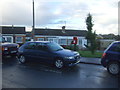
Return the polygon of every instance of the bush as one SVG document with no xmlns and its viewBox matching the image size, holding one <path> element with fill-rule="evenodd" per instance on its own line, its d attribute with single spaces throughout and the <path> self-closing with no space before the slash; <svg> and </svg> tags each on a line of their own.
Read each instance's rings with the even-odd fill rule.
<svg viewBox="0 0 120 90">
<path fill-rule="evenodd" d="M 63 48 L 71 50 L 75 50 L 74 47 L 74 45 L 65 45 L 67 46 L 63 46 Z M 80 50 L 79 49 L 79 46 L 77 44 L 76 46 L 76 51 Z"/>
</svg>

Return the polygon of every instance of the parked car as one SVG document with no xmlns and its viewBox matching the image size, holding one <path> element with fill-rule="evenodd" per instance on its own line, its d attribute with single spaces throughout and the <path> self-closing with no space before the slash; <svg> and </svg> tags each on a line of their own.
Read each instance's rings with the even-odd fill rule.
<svg viewBox="0 0 120 90">
<path fill-rule="evenodd" d="M 1 42 L 0 46 L 1 48 L 0 49 L 3 49 L 1 50 L 0 50 L 0 54 L 2 54 L 2 57 L 6 56 L 10 55 L 8 56 L 13 56 L 17 54 L 18 49 L 19 45 L 15 43 L 8 43 L 5 39 L 5 37 L 4 39 L 1 35 L 0 38 L 0 44 Z"/>
<path fill-rule="evenodd" d="M 107 68 L 108 72 L 114 75 L 120 74 L 120 41 L 115 41 L 117 42 L 114 42 L 111 44 L 110 45 L 104 52 L 101 60 L 101 64 L 105 67 Z"/>
<path fill-rule="evenodd" d="M 19 62 L 24 63 L 31 60 L 43 62 L 49 63 L 54 65 L 58 68 L 63 68 L 65 66 L 72 66 L 78 64 L 80 61 L 80 56 L 78 52 L 73 51 L 65 49 L 58 44 L 54 42 L 46 41 L 34 41 L 30 42 L 27 42 L 21 46 L 18 50 L 18 58 Z"/>
</svg>

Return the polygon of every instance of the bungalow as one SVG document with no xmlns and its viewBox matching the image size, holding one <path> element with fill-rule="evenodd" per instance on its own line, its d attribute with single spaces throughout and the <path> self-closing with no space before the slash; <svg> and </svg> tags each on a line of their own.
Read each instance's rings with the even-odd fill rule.
<svg viewBox="0 0 120 90">
<path fill-rule="evenodd" d="M 77 45 L 81 48 L 85 48 L 84 44 L 87 44 L 87 40 L 85 38 L 87 31 L 85 30 L 70 30 L 64 29 L 66 30 L 60 29 L 44 29 L 36 28 L 35 31 L 35 40 L 38 41 L 53 41 L 61 45 L 70 45 L 73 39 L 73 37 L 77 37 L 78 38 L 78 42 Z"/>
<path fill-rule="evenodd" d="M 99 46 L 100 50 L 105 50 L 111 43 L 115 41 L 114 39 L 100 39 L 99 41 L 100 45 L 99 43 L 100 47 Z"/>
<path fill-rule="evenodd" d="M 2 36 L 5 38 L 7 42 L 15 43 L 19 43 L 20 44 L 25 42 L 26 32 L 25 31 L 25 27 L 20 27 L 12 26 L 0 26 L 1 27 L 2 27 Z"/>
</svg>

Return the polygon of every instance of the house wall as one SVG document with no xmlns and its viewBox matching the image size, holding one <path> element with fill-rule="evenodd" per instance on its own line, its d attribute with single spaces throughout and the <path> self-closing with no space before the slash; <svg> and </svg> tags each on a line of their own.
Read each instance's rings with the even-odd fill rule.
<svg viewBox="0 0 120 90">
<path fill-rule="evenodd" d="M 61 45 L 70 45 L 72 40 L 73 40 L 73 36 L 44 36 L 36 35 L 35 38 L 35 40 L 40 41 L 53 41 Z M 85 48 L 85 45 L 83 44 L 87 44 L 87 39 L 86 41 L 85 37 L 78 37 L 78 41 L 77 46 L 78 44 L 79 48 Z"/>
<path fill-rule="evenodd" d="M 23 34 L 15 34 L 15 43 L 25 43 L 25 37 L 27 37 Z M 13 41 L 13 34 L 2 34 L 2 35 L 5 39 L 7 42 L 13 43 L 14 39 Z M 16 40 L 20 37 L 21 37 L 21 41 L 19 42 Z"/>
<path fill-rule="evenodd" d="M 15 42 L 18 43 L 25 43 L 26 41 L 25 37 L 27 36 L 21 35 L 16 35 L 15 38 Z M 16 39 L 21 38 L 21 40 L 19 41 Z"/>
<path fill-rule="evenodd" d="M 116 40 L 108 40 L 110 39 L 106 40 L 107 39 L 103 40 L 100 40 L 100 48 L 101 50 L 105 50 L 111 43 L 115 41 Z"/>
</svg>

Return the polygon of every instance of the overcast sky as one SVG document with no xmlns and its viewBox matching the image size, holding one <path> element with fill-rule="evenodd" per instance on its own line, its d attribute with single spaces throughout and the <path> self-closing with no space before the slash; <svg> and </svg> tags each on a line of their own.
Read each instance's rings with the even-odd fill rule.
<svg viewBox="0 0 120 90">
<path fill-rule="evenodd" d="M 35 1 L 35 26 L 41 28 L 52 28 L 61 29 L 62 26 L 65 25 L 65 21 L 66 23 L 66 29 L 85 30 L 86 30 L 86 25 L 85 20 L 87 16 L 88 13 L 91 13 L 93 17 L 93 21 L 94 25 L 93 30 L 97 30 L 95 31 L 99 34 L 105 34 L 112 33 L 117 34 L 118 32 L 118 1 L 120 0 L 70 0 L 34 0 Z M 2 21 L 1 25 L 8 25 L 23 26 L 27 26 L 27 29 L 31 29 L 32 25 L 32 0 L 1 0 L 0 3 L 0 10 L 2 14 L 0 14 Z"/>
</svg>

